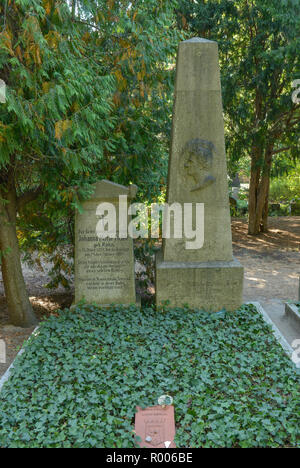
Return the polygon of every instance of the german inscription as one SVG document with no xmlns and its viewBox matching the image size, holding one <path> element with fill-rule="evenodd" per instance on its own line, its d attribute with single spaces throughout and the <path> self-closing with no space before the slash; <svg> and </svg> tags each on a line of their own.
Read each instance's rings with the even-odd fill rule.
<svg viewBox="0 0 300 468">
<path fill-rule="evenodd" d="M 119 304 L 128 304 L 136 302 L 135 289 L 133 248 L 133 242 L 130 237 L 120 238 L 117 230 L 116 237 L 98 238 L 96 228 L 98 221 L 97 208 L 102 201 L 109 201 L 118 209 L 119 194 L 130 195 L 129 189 L 107 181 L 102 181 L 96 184 L 94 197 L 83 203 L 83 212 L 76 215 L 75 262 L 75 304 L 83 299 L 88 303 L 93 303 L 106 305 L 114 303 Z"/>
</svg>

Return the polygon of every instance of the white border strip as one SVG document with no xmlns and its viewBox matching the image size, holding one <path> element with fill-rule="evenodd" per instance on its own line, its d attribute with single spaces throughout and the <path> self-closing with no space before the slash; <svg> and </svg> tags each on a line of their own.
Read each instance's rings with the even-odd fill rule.
<svg viewBox="0 0 300 468">
<path fill-rule="evenodd" d="M 266 323 L 267 323 L 272 327 L 273 333 L 275 337 L 282 347 L 284 351 L 291 360 L 291 361 L 294 365 L 296 368 L 300 368 L 300 363 L 296 364 L 292 359 L 292 356 L 294 352 L 294 350 L 287 341 L 283 334 L 280 331 L 263 308 L 259 302 L 253 302 L 252 301 L 245 303 L 248 305 L 252 304 L 256 307 L 257 311 L 261 314 Z"/>
<path fill-rule="evenodd" d="M 0 379 L 0 393 L 2 389 L 4 384 L 6 383 L 10 376 L 11 372 L 14 367 L 15 360 L 26 351 L 25 350 L 23 347 L 21 349 L 16 356 L 12 363 L 1 378 Z M 39 326 L 37 326 L 33 331 L 26 341 L 27 342 L 30 337 L 34 335 L 37 330 L 38 330 Z"/>
</svg>

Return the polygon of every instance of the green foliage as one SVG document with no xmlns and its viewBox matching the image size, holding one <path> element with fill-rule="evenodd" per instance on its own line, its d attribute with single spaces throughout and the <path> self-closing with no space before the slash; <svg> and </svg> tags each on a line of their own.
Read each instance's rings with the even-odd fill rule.
<svg viewBox="0 0 300 468">
<path fill-rule="evenodd" d="M 296 199 L 300 197 L 300 164 L 298 163 L 294 168 L 289 170 L 288 174 L 278 177 L 271 179 L 270 190 L 270 194 L 269 199 L 277 202 L 284 201 L 290 201 Z"/>
<path fill-rule="evenodd" d="M 18 235 L 22 249 L 29 255 L 35 250 L 49 254 L 55 263 L 53 272 L 57 273 L 53 283 L 67 285 L 66 275 L 70 270 L 64 257 L 58 258 L 57 246 L 72 241 L 73 216 L 80 199 L 86 197 L 90 191 L 88 184 L 91 180 L 90 174 L 96 173 L 101 163 L 105 149 L 112 146 L 115 139 L 112 133 L 115 123 L 112 113 L 112 98 L 116 88 L 116 78 L 109 74 L 101 62 L 95 63 L 85 42 L 81 28 L 72 23 L 70 11 L 66 2 L 21 0 L 17 2 L 3 2 L 0 8 L 4 23 L 0 35 L 0 72 L 7 85 L 7 102 L 0 105 L 0 198 L 4 199 L 10 213 L 18 211 Z M 37 188 L 39 197 L 33 204 L 27 206 L 21 202 Z"/>
<path fill-rule="evenodd" d="M 121 183 L 135 182 L 140 188 L 140 198 L 152 200 L 158 196 L 161 185 L 165 183 L 167 168 L 168 144 L 171 122 L 170 116 L 172 109 L 171 93 L 173 88 L 174 70 L 170 65 L 174 64 L 175 54 L 180 35 L 174 22 L 174 1 L 160 2 L 153 0 L 144 1 L 140 0 L 133 2 L 129 0 L 119 1 L 110 0 L 94 1 L 77 2 L 83 14 L 78 14 L 77 22 L 84 17 L 89 19 L 85 28 L 89 49 L 97 51 L 100 46 L 103 55 L 102 62 L 110 74 L 116 77 L 117 88 L 113 98 L 114 105 L 112 111 L 117 123 L 114 133 L 118 143 L 105 152 L 102 173 L 111 180 Z"/>
<path fill-rule="evenodd" d="M 178 447 L 277 447 L 282 446 L 299 447 L 300 409 L 299 378 L 292 363 L 275 340 L 271 330 L 252 305 L 248 305 L 233 313 L 220 312 L 211 314 L 204 312 L 178 308 L 156 311 L 151 308 L 140 310 L 133 306 L 126 307 L 114 306 L 104 310 L 93 306 L 80 306 L 73 312 L 66 310 L 42 323 L 39 329 L 26 345 L 25 353 L 18 357 L 11 377 L 0 393 L 0 446 L 8 447 L 134 447 L 134 417 L 136 405 L 144 407 L 154 405 L 161 394 L 168 394 L 174 397 L 177 430 L 176 443 Z"/>
<path fill-rule="evenodd" d="M 233 217 L 245 217 L 248 211 L 248 205 L 247 201 L 243 200 L 237 200 L 237 202 L 235 206 L 230 206 L 230 210 L 232 218 Z"/>
<path fill-rule="evenodd" d="M 152 303 L 154 299 L 153 291 L 153 287 L 155 283 L 155 256 L 157 251 L 161 248 L 162 242 L 162 216 L 159 217 L 158 225 L 159 233 L 157 232 L 158 238 L 152 237 L 151 215 L 150 214 L 151 206 L 149 203 L 147 212 L 148 218 L 145 218 L 144 227 L 148 232 L 149 238 L 139 238 L 134 241 L 134 254 L 135 258 L 138 263 L 138 268 L 136 274 L 138 288 L 142 298 L 142 303 Z M 158 197 L 157 201 L 160 205 L 164 205 L 166 194 L 164 189 Z"/>
<path fill-rule="evenodd" d="M 64 250 L 56 248 L 73 243 L 75 208 L 80 209 L 80 200 L 87 198 L 90 191 L 89 185 L 102 178 L 125 184 L 132 182 L 139 186 L 138 197 L 143 200 L 156 200 L 166 180 L 172 102 L 171 95 L 173 88 L 175 51 L 181 36 L 174 24 L 174 2 L 141 1 L 77 0 L 74 12 L 69 8 L 68 3 L 55 0 L 21 0 L 0 5 L 3 27 L 0 37 L 0 72 L 7 85 L 7 104 L 0 104 L 0 189 L 8 195 L 7 172 L 13 170 L 14 183 L 18 198 L 35 188 L 41 187 L 38 200 L 19 211 L 17 223 L 20 246 L 28 259 L 37 250 L 56 262 L 52 285 L 67 284 L 68 260 Z"/>
<path fill-rule="evenodd" d="M 253 147 L 259 145 L 261 151 L 277 142 L 276 149 L 282 147 L 290 147 L 290 155 L 298 157 L 299 153 L 297 149 L 300 120 L 300 115 L 292 101 L 292 81 L 300 77 L 299 51 L 300 31 L 300 17 L 299 2 L 290 0 L 257 0 L 250 2 L 243 0 L 211 0 L 204 2 L 195 2 L 191 0 L 179 0 L 178 23 L 191 35 L 197 35 L 218 41 L 220 54 L 227 149 L 230 157 L 230 169 L 237 170 L 239 158 L 252 155 Z M 263 160 L 258 162 L 263 166 Z"/>
<path fill-rule="evenodd" d="M 46 192 L 52 199 L 58 196 L 63 198 L 63 190 L 57 190 L 65 179 L 68 183 L 72 176 L 85 173 L 102 157 L 108 136 L 115 123 L 110 116 L 110 99 L 115 86 L 113 77 L 105 74 L 104 67 L 96 66 L 90 61 L 88 67 L 87 48 L 79 30 L 71 27 L 69 9 L 65 6 L 56 4 L 56 22 L 51 21 L 51 13 L 47 13 L 47 6 L 43 7 L 41 2 L 28 2 L 20 1 L 16 6 L 10 5 L 7 12 L 5 30 L 1 33 L 0 44 L 0 68 L 4 75 L 8 91 L 6 104 L 0 106 L 1 135 L 0 142 L 0 169 L 14 165 L 16 172 L 17 188 L 20 193 L 37 184 L 43 184 Z M 72 34 L 72 43 L 68 37 Z"/>
<path fill-rule="evenodd" d="M 288 203 L 280 203 L 280 207 L 276 208 L 272 207 L 273 206 L 269 204 L 269 216 L 273 217 L 286 216 L 290 216 L 290 204 Z"/>
<path fill-rule="evenodd" d="M 155 283 L 155 255 L 159 248 L 160 248 L 161 244 L 158 244 L 157 239 L 137 239 L 134 243 L 134 253 L 136 261 L 139 263 L 139 268 L 136 274 L 137 284 L 143 301 L 152 302 L 153 300 L 153 295 L 149 290 L 149 288 L 153 287 Z"/>
</svg>

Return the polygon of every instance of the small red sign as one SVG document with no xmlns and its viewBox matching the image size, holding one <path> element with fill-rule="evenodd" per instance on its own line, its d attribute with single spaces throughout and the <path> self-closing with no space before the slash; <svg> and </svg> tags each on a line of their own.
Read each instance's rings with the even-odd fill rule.
<svg viewBox="0 0 300 468">
<path fill-rule="evenodd" d="M 176 448 L 174 441 L 175 433 L 175 429 L 174 406 L 154 406 L 143 409 L 137 406 L 137 412 L 135 416 L 135 430 L 136 436 L 139 436 L 142 440 L 138 443 L 141 448 Z"/>
</svg>

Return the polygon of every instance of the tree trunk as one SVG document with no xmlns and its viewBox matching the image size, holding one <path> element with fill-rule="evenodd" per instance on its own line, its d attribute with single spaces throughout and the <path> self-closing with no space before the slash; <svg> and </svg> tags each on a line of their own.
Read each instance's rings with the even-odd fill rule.
<svg viewBox="0 0 300 468">
<path fill-rule="evenodd" d="M 267 176 L 268 179 L 267 184 L 267 193 L 264 207 L 263 212 L 261 228 L 261 232 L 268 232 L 268 224 L 269 206 L 269 198 L 270 180 L 270 171 L 269 169 L 269 173 Z"/>
<path fill-rule="evenodd" d="M 248 233 L 253 235 L 258 234 L 259 230 L 257 232 L 257 221 L 256 216 L 257 198 L 258 194 L 260 177 L 261 169 L 259 165 L 259 160 L 261 156 L 257 150 L 254 150 L 252 155 L 251 162 L 251 174 L 249 192 L 249 216 Z"/>
<path fill-rule="evenodd" d="M 8 203 L 3 204 L 3 200 L 0 193 L 0 261 L 4 285 L 5 293 L 10 319 L 14 326 L 29 327 L 36 325 L 37 321 L 30 303 L 22 271 L 20 253 L 16 230 L 16 207 L 14 194 L 10 193 L 4 198 L 8 199 Z"/>
<path fill-rule="evenodd" d="M 268 201 L 271 165 L 272 161 L 272 148 L 270 147 L 265 151 L 264 160 L 264 165 L 261 169 L 257 163 L 258 159 L 252 158 L 251 175 L 249 195 L 249 220 L 248 233 L 252 235 L 256 235 L 267 230 L 268 208 Z"/>
<path fill-rule="evenodd" d="M 76 8 L 76 0 L 72 0 L 72 20 L 76 19 L 75 18 Z"/>
</svg>

